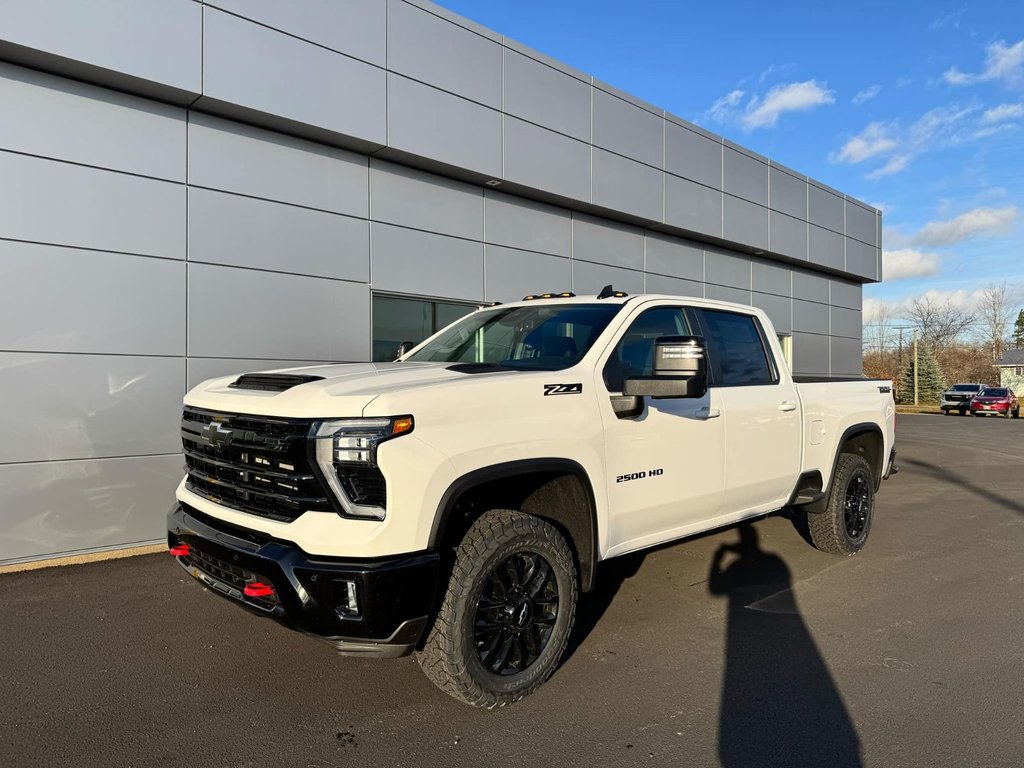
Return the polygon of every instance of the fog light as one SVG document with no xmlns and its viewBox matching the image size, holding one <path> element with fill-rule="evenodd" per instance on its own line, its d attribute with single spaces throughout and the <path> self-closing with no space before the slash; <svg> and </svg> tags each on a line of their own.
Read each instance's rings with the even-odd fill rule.
<svg viewBox="0 0 1024 768">
<path fill-rule="evenodd" d="M 343 618 L 351 618 L 359 616 L 359 608 L 355 581 L 341 580 L 334 581 L 334 589 L 337 613 Z"/>
</svg>

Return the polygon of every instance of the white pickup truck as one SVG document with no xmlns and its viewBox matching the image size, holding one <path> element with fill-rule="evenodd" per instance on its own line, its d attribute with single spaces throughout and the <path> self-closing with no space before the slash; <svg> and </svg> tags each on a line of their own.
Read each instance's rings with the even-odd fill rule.
<svg viewBox="0 0 1024 768">
<path fill-rule="evenodd" d="M 475 311 L 408 351 L 395 362 L 328 365 L 210 379 L 186 395 L 181 428 L 187 473 L 178 489 L 168 525 L 170 554 L 197 580 L 254 611 L 330 642 L 342 653 L 391 657 L 415 652 L 426 675 L 450 695 L 475 706 L 494 707 L 514 702 L 538 688 L 557 667 L 572 628 L 579 593 L 598 588 L 599 561 L 795 506 L 804 508 L 816 547 L 843 556 L 861 550 L 871 528 L 875 492 L 894 469 L 894 408 L 890 382 L 866 379 L 795 382 L 767 316 L 751 306 L 662 295 L 628 296 L 609 287 L 595 298 L 553 293 Z"/>
</svg>

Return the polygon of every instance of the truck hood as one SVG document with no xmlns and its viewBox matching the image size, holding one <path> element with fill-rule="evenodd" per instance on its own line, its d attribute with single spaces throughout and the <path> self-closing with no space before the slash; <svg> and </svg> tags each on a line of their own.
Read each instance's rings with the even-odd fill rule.
<svg viewBox="0 0 1024 768">
<path fill-rule="evenodd" d="M 522 372 L 496 370 L 479 373 L 468 373 L 452 369 L 453 363 L 391 362 L 387 363 L 355 363 L 292 368 L 258 372 L 322 377 L 318 380 L 299 384 L 280 392 L 239 388 L 228 386 L 238 379 L 239 374 L 207 380 L 193 388 L 185 397 L 185 405 L 222 411 L 299 418 L 329 418 L 361 415 L 368 404 L 379 396 L 455 381 L 476 380 L 522 376 Z"/>
</svg>

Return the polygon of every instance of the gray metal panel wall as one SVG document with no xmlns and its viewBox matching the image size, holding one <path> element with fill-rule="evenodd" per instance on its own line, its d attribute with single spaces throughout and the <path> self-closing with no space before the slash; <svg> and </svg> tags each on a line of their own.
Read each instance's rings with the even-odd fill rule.
<svg viewBox="0 0 1024 768">
<path fill-rule="evenodd" d="M 282 3 L 174 0 L 159 4 L 96 3 L 84 19 L 70 0 L 18 4 L 16 22 L 0 28 L 0 53 L 17 58 L 33 46 L 41 61 L 79 80 L 0 63 L 0 95 L 6 106 L 0 134 L 0 385 L 9 405 L 0 419 L 0 520 L 0 563 L 160 540 L 165 512 L 181 473 L 177 416 L 185 390 L 211 375 L 369 357 L 371 292 L 380 290 L 468 301 L 508 301 L 541 290 L 595 291 L 609 281 L 624 289 L 737 300 L 765 309 L 781 333 L 793 333 L 797 373 L 850 374 L 860 367 L 861 282 L 877 278 L 878 212 L 429 3 L 394 0 L 393 41 L 410 49 L 388 51 L 383 0 L 351 0 L 351 30 L 332 23 L 337 6 L 313 2 L 309 17 Z M 239 73 L 239 62 L 259 58 L 255 40 L 318 71 L 302 88 L 253 89 Z M 481 64 L 473 74 L 431 55 L 431 35 Z M 114 15 L 152 49 L 102 41 Z M 207 13 L 207 92 L 202 94 L 200 16 Z M 508 182 L 497 188 L 482 185 L 485 177 Z M 273 316 L 254 307 L 284 306 Z"/>
<path fill-rule="evenodd" d="M 477 183 L 489 180 L 513 184 L 517 194 L 544 199 L 559 198 L 566 206 L 696 238 L 724 238 L 747 250 L 805 260 L 821 268 L 865 282 L 877 281 L 879 245 L 870 207 L 425 0 L 349 0 L 345 3 L 275 3 L 270 0 L 167 0 L 158 4 L 98 0 L 86 15 L 77 0 L 41 0 L 35 3 L 11 3 L 0 31 L 0 55 L 98 83 L 192 104 L 199 109 L 436 170 Z M 27 113 L 43 117 L 54 105 L 39 105 Z M 39 142 L 60 144 L 42 131 Z M 810 230 L 805 244 L 799 225 Z"/>
</svg>

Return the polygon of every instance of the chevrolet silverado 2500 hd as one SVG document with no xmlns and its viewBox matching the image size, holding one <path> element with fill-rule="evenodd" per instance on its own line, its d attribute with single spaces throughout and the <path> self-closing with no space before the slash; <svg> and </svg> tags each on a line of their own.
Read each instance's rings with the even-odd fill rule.
<svg viewBox="0 0 1024 768">
<path fill-rule="evenodd" d="M 630 296 L 606 288 L 599 296 L 547 295 L 475 311 L 389 363 L 327 365 L 212 379 L 187 393 L 181 425 L 187 472 L 169 517 L 169 547 L 179 564 L 201 583 L 254 611 L 331 642 L 342 653 L 394 657 L 415 652 L 426 675 L 452 697 L 488 708 L 516 701 L 541 685 L 558 665 L 573 624 L 578 593 L 594 589 L 597 562 L 788 507 L 804 508 L 815 547 L 841 556 L 857 553 L 868 538 L 879 483 L 894 470 L 894 409 L 890 381 L 862 380 L 796 382 L 787 367 L 771 323 L 762 311 L 748 306 L 669 296 Z"/>
</svg>

